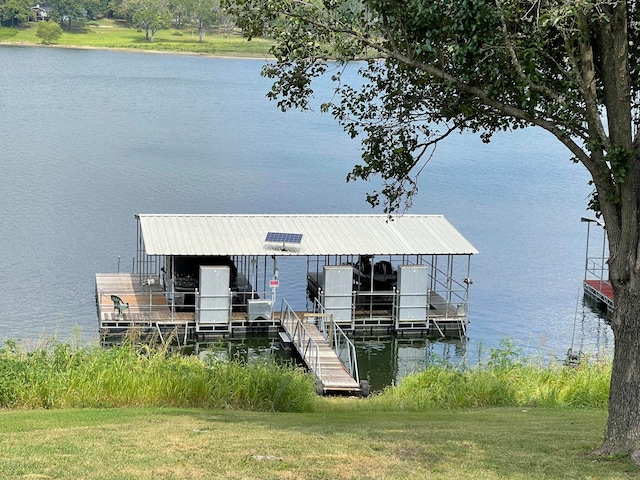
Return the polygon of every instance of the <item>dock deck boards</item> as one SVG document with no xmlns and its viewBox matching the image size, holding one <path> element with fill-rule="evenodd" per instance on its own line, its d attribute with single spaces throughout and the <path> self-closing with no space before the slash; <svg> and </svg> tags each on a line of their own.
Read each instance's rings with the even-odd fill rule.
<svg viewBox="0 0 640 480">
<path fill-rule="evenodd" d="M 142 282 L 149 277 L 129 274 L 112 274 L 96 274 L 96 298 L 101 324 L 107 324 L 114 327 L 123 327 L 127 325 L 141 325 L 146 322 L 151 326 L 157 324 L 168 325 L 172 324 L 181 325 L 194 321 L 194 312 L 171 312 L 158 278 L 153 278 L 154 284 L 146 285 Z M 117 295 L 124 302 L 130 304 L 121 316 L 111 299 L 111 295 Z"/>
</svg>

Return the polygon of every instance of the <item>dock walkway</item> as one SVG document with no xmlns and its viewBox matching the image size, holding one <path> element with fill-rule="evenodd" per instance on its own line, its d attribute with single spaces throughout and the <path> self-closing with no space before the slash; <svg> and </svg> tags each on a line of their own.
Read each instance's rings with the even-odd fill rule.
<svg viewBox="0 0 640 480">
<path fill-rule="evenodd" d="M 304 313 L 301 318 L 293 312 L 282 311 L 281 324 L 296 350 L 307 367 L 315 376 L 318 382 L 318 389 L 324 394 L 343 394 L 352 395 L 361 393 L 361 386 L 357 378 L 357 364 L 352 363 L 356 358 L 346 361 L 355 370 L 353 374 L 348 371 L 344 363 L 333 348 L 330 340 L 325 337 L 316 324 L 308 321 Z M 318 314 L 310 314 L 308 314 L 318 318 Z"/>
</svg>

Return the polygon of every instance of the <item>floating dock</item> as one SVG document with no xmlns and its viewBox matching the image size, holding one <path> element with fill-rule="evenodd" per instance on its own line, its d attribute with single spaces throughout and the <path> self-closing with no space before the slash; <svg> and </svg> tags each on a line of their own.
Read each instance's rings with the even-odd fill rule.
<svg viewBox="0 0 640 480">
<path fill-rule="evenodd" d="M 585 296 L 596 303 L 604 310 L 610 313 L 614 311 L 614 298 L 612 286 L 609 280 L 609 275 L 607 262 L 608 250 L 608 246 L 604 224 L 597 220 L 582 217 L 581 221 L 587 224 L 587 234 L 585 268 L 585 275 L 583 283 L 584 292 Z M 592 230 L 592 224 L 596 227 L 601 228 L 600 232 L 596 229 Z M 595 243 L 593 238 L 595 234 Z"/>
<path fill-rule="evenodd" d="M 98 274 L 96 278 L 97 298 L 100 328 L 103 333 L 109 332 L 113 335 L 126 335 L 157 336 L 163 342 L 171 339 L 184 344 L 198 335 L 194 312 L 176 312 L 167 302 L 162 289 L 157 281 L 144 281 L 139 276 L 128 274 Z M 283 301 L 283 310 L 275 313 L 273 321 L 262 321 L 258 328 L 279 331 L 283 342 L 292 345 L 307 368 L 316 376 L 319 392 L 323 394 L 362 395 L 363 389 L 358 379 L 357 364 L 354 344 L 333 320 L 333 315 L 325 313 L 295 312 Z M 232 315 L 231 329 L 250 331 L 255 325 L 250 324 L 246 312 Z M 112 295 L 117 296 L 119 304 L 113 301 Z"/>
<path fill-rule="evenodd" d="M 465 337 L 469 321 L 470 259 L 477 251 L 442 215 L 407 215 L 392 219 L 384 215 L 137 215 L 137 250 L 131 273 L 96 273 L 96 300 L 100 335 L 104 339 L 131 334 L 156 335 L 164 342 L 170 339 L 182 342 L 212 336 L 241 336 L 254 333 L 282 334 L 291 338 L 302 360 L 316 376 L 323 393 L 362 392 L 357 375 L 355 353 L 347 335 L 362 334 L 380 334 L 404 336 Z M 294 312 L 278 291 L 282 283 L 306 287 L 306 309 Z M 306 343 L 296 343 L 296 335 L 303 335 Z M 287 323 L 292 316 L 298 319 L 295 326 Z"/>
<path fill-rule="evenodd" d="M 112 273 L 110 274 L 96 274 L 96 304 L 98 316 L 98 329 L 102 340 L 113 340 L 130 335 L 143 336 L 158 336 L 161 341 L 167 340 L 170 336 L 180 343 L 185 343 L 199 338 L 244 336 L 251 333 L 263 333 L 276 334 L 280 328 L 276 317 L 269 312 L 268 318 L 259 318 L 250 320 L 246 310 L 237 312 L 228 311 L 229 318 L 224 323 L 198 325 L 196 311 L 177 307 L 167 301 L 166 293 L 157 278 L 126 273 Z M 118 308 L 111 296 L 117 296 L 123 303 Z"/>
<path fill-rule="evenodd" d="M 96 274 L 96 302 L 99 324 L 99 331 L 102 336 L 143 335 L 159 334 L 162 340 L 167 332 L 182 330 L 181 337 L 186 338 L 193 323 L 193 314 L 188 312 L 178 312 L 170 308 L 158 279 L 147 277 L 142 278 L 138 275 L 117 273 L 115 274 Z M 111 296 L 118 297 L 122 301 L 118 307 Z"/>
</svg>

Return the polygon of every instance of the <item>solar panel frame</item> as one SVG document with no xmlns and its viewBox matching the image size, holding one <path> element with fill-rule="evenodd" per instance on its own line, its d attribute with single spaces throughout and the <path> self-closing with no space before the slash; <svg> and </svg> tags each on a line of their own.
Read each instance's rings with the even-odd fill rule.
<svg viewBox="0 0 640 480">
<path fill-rule="evenodd" d="M 270 232 L 269 232 L 268 231 L 264 242 L 271 243 L 279 243 L 300 244 L 302 240 L 303 234 L 297 233 Z"/>
</svg>

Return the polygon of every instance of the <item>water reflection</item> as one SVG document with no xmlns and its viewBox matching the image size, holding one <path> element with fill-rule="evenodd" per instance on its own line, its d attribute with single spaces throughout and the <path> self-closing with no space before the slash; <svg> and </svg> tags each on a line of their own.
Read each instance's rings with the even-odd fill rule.
<svg viewBox="0 0 640 480">
<path fill-rule="evenodd" d="M 225 339 L 221 338 L 215 341 L 207 342 L 197 342 L 187 345 L 182 349 L 182 353 L 186 355 L 196 355 L 203 360 L 208 360 L 215 359 L 223 361 L 240 361 L 247 364 L 254 364 L 267 361 L 276 361 L 277 363 L 284 364 L 294 361 L 292 353 L 289 349 L 284 348 L 279 339 L 260 336 L 237 339 Z"/>
<path fill-rule="evenodd" d="M 587 353 L 591 359 L 598 360 L 602 360 L 613 357 L 613 334 L 610 327 L 611 314 L 601 307 L 603 306 L 594 301 L 589 296 L 585 296 L 580 305 L 580 311 L 576 313 L 576 317 L 574 321 L 572 345 L 572 350 Z"/>
<path fill-rule="evenodd" d="M 441 339 L 435 340 L 418 337 L 413 338 L 401 337 L 388 337 L 384 338 L 361 338 L 355 340 L 360 378 L 369 382 L 372 391 L 382 390 L 385 386 L 398 384 L 402 379 L 411 374 L 424 370 L 426 366 L 435 363 L 440 364 L 445 363 L 454 365 L 464 361 L 467 351 L 467 341 L 463 339 Z"/>
</svg>

